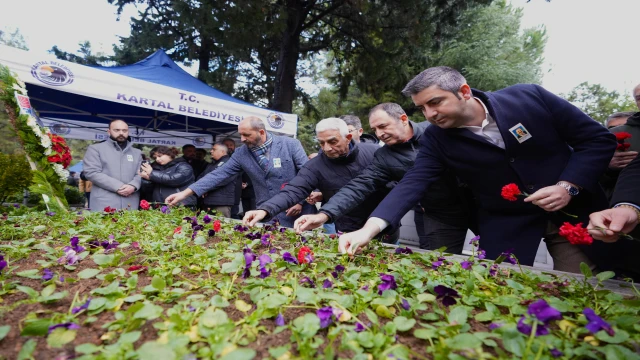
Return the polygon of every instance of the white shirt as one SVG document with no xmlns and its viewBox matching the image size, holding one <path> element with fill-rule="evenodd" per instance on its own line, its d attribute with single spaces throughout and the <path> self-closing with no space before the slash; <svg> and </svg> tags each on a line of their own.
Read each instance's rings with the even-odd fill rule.
<svg viewBox="0 0 640 360">
<path fill-rule="evenodd" d="M 474 97 L 483 107 L 485 111 L 485 118 L 483 121 L 481 126 L 460 126 L 460 128 L 465 128 L 478 135 L 484 138 L 488 141 L 505 150 L 505 144 L 496 122 L 489 114 L 486 106 L 478 97 Z M 380 231 L 384 230 L 390 224 L 386 220 L 376 217 L 372 217 L 368 220 L 380 227 Z"/>
</svg>

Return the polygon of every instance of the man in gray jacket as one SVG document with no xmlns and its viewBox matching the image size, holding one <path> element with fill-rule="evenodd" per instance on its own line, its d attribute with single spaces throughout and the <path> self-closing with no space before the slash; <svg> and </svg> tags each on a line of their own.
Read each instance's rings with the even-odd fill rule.
<svg viewBox="0 0 640 360">
<path fill-rule="evenodd" d="M 194 193 L 199 197 L 208 192 L 214 191 L 235 180 L 237 175 L 243 170 L 252 180 L 256 196 L 256 201 L 258 206 L 277 194 L 298 172 L 307 161 L 307 157 L 301 144 L 298 140 L 283 136 L 276 136 L 267 132 L 263 121 L 256 117 L 251 116 L 242 120 L 237 127 L 241 137 L 241 141 L 246 145 L 237 149 L 224 166 L 206 175 L 183 191 L 169 196 L 165 201 L 169 205 L 177 204 L 186 197 Z M 275 216 L 283 226 L 292 227 L 294 221 L 303 211 L 303 205 L 311 211 L 314 207 L 304 202 L 304 204 L 297 204 Z"/>
<path fill-rule="evenodd" d="M 110 138 L 102 142 L 89 146 L 84 157 L 84 169 L 85 177 L 93 183 L 91 205 L 92 211 L 102 211 L 107 207 L 115 209 L 138 209 L 139 203 L 139 189 L 141 185 L 141 177 L 137 174 L 142 162 L 141 151 L 132 147 L 129 137 L 129 127 L 123 120 L 113 120 L 109 125 L 108 133 Z"/>
</svg>

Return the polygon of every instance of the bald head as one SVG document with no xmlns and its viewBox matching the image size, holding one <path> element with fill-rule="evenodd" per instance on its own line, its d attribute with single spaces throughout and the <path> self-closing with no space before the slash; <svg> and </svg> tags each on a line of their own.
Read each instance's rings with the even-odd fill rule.
<svg viewBox="0 0 640 360">
<path fill-rule="evenodd" d="M 633 94 L 632 94 L 639 110 L 640 110 L 640 84 L 638 84 L 633 90 Z"/>
<path fill-rule="evenodd" d="M 238 131 L 241 137 L 241 142 L 251 148 L 256 147 L 262 145 L 266 141 L 267 135 L 265 125 L 263 121 L 259 118 L 254 116 L 250 116 L 245 118 L 239 123 L 238 127 Z"/>
<path fill-rule="evenodd" d="M 129 128 L 126 122 L 122 120 L 117 119 L 111 121 L 109 125 L 108 133 L 111 139 L 120 143 L 126 142 L 129 136 Z"/>
</svg>

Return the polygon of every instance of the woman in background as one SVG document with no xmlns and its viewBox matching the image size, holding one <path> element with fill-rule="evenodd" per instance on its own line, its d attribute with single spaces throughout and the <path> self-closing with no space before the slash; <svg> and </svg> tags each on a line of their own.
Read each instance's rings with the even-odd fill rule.
<svg viewBox="0 0 640 360">
<path fill-rule="evenodd" d="M 139 173 L 143 180 L 143 186 L 152 186 L 151 198 L 151 202 L 162 203 L 170 195 L 181 191 L 185 189 L 195 181 L 192 166 L 182 157 L 177 158 L 179 151 L 175 148 L 171 148 L 164 146 L 157 146 L 153 155 L 158 166 L 154 167 L 147 163 L 142 163 Z M 197 198 L 193 195 L 182 201 L 182 205 L 191 207 L 195 207 Z"/>
</svg>

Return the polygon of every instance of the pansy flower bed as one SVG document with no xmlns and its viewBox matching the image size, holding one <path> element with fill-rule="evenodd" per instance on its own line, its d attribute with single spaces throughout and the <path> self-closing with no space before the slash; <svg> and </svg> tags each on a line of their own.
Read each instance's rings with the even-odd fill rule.
<svg viewBox="0 0 640 360">
<path fill-rule="evenodd" d="M 336 240 L 318 233 L 301 236 L 273 224 L 251 228 L 203 214 L 196 215 L 183 209 L 150 209 L 146 211 L 114 211 L 48 214 L 38 213 L 3 214 L 0 224 L 0 358 L 12 359 L 383 359 L 392 358 L 403 359 L 640 359 L 640 301 L 633 283 L 628 296 L 606 290 L 603 283 L 615 275 L 607 271 L 593 277 L 585 266 L 584 273 L 590 281 L 520 270 L 516 259 L 508 250 L 496 261 L 485 260 L 479 239 L 474 239 L 474 254 L 461 262 L 437 252 L 419 253 L 407 248 L 390 249 L 375 244 L 353 258 L 338 253 Z"/>
</svg>

